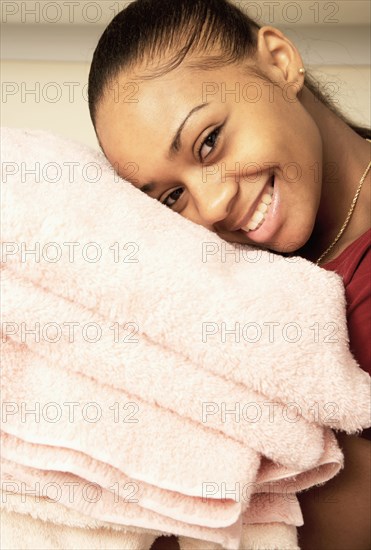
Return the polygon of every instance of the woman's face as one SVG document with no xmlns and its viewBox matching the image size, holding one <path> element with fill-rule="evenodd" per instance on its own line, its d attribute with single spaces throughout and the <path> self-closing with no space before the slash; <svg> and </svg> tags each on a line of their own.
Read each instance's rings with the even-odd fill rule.
<svg viewBox="0 0 371 550">
<path fill-rule="evenodd" d="M 122 74 L 98 106 L 96 129 L 101 145 L 108 159 L 120 175 L 139 188 L 151 184 L 144 191 L 186 218 L 211 230 L 228 242 L 256 244 L 281 252 L 289 252 L 299 249 L 308 240 L 313 229 L 321 193 L 322 144 L 317 125 L 297 97 L 298 85 L 284 83 L 281 70 L 268 64 L 265 68 L 279 87 L 249 73 L 238 64 L 206 71 L 183 66 L 163 76 L 150 80 L 137 80 L 129 75 Z"/>
</svg>

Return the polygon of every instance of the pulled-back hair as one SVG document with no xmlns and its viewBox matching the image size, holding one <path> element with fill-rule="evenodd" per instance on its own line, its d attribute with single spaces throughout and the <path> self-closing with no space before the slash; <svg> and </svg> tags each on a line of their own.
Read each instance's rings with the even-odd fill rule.
<svg viewBox="0 0 371 550">
<path fill-rule="evenodd" d="M 95 129 L 97 107 L 109 86 L 118 76 L 121 71 L 129 71 L 139 66 L 144 66 L 148 70 L 139 78 L 144 79 L 155 78 L 167 73 L 179 66 L 188 57 L 196 53 L 197 61 L 192 65 L 206 70 L 240 61 L 242 62 L 254 56 L 257 46 L 257 33 L 260 26 L 245 13 L 228 0 L 135 0 L 115 16 L 102 34 L 94 53 L 89 76 L 88 94 L 90 115 Z M 304 84 L 318 99 L 362 137 L 371 137 L 370 129 L 353 124 L 321 89 L 319 84 L 310 74 L 306 73 Z M 264 78 L 269 79 L 255 67 L 252 71 Z"/>
</svg>

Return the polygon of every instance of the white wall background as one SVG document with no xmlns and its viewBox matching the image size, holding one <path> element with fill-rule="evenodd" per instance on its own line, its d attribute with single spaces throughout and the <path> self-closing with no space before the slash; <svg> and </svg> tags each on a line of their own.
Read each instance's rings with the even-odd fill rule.
<svg viewBox="0 0 371 550">
<path fill-rule="evenodd" d="M 87 82 L 90 61 L 98 38 L 111 18 L 129 2 L 105 0 L 99 2 L 83 1 L 3 1 L 1 7 L 1 125 L 8 126 L 48 129 L 98 148 L 88 111 L 87 96 Z M 370 0 L 316 1 L 312 0 L 284 1 L 245 1 L 237 2 L 262 24 L 267 23 L 278 27 L 290 37 L 298 47 L 308 68 L 325 83 L 344 111 L 360 124 L 370 125 L 371 118 L 370 97 Z"/>
</svg>

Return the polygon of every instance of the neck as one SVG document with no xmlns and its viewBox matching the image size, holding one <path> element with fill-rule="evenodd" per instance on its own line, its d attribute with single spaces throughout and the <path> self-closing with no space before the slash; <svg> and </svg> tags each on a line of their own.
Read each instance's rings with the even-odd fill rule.
<svg viewBox="0 0 371 550">
<path fill-rule="evenodd" d="M 303 105 L 314 119 L 318 127 L 322 138 L 323 146 L 322 177 L 322 189 L 320 203 L 312 235 L 306 245 L 296 254 L 315 262 L 319 257 L 335 239 L 346 218 L 361 178 L 370 160 L 370 143 L 360 136 L 321 102 L 305 87 L 300 98 Z M 322 261 L 326 262 L 335 258 L 352 242 L 369 228 L 370 219 L 369 215 L 371 203 L 370 196 L 370 172 L 364 182 L 351 218 L 342 236 L 332 250 Z M 321 166 L 318 175 L 321 177 Z"/>
</svg>

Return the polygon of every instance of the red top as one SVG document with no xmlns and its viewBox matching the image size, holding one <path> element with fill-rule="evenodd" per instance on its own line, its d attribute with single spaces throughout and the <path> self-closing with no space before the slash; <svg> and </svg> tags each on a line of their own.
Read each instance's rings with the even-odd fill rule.
<svg viewBox="0 0 371 550">
<path fill-rule="evenodd" d="M 337 272 L 343 278 L 347 303 L 347 320 L 350 342 L 350 348 L 354 356 L 362 369 L 371 374 L 371 228 L 349 246 L 336 258 L 323 265 L 324 269 Z"/>
<path fill-rule="evenodd" d="M 350 348 L 354 356 L 362 369 L 371 374 L 371 228 L 349 246 L 336 258 L 323 265 L 324 269 L 337 272 L 343 278 L 347 303 L 347 321 L 350 343 Z M 371 440 L 371 429 L 366 429 L 359 435 Z"/>
</svg>

